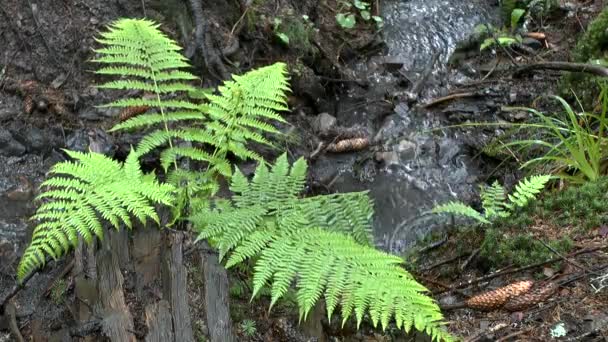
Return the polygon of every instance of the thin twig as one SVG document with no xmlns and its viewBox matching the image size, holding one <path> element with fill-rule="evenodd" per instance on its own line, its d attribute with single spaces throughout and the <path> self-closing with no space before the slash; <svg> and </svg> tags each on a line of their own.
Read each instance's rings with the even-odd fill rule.
<svg viewBox="0 0 608 342">
<path fill-rule="evenodd" d="M 541 63 L 536 63 L 523 65 L 518 67 L 514 69 L 514 74 L 517 75 L 537 69 L 543 69 L 565 71 L 575 72 L 588 73 L 595 75 L 604 77 L 608 77 L 608 68 L 598 65 L 582 63 L 560 62 L 543 62 Z"/>
<path fill-rule="evenodd" d="M 480 96 L 476 93 L 470 92 L 466 92 L 464 93 L 459 93 L 448 95 L 443 97 L 437 98 L 427 103 L 422 105 L 422 108 L 428 108 L 450 100 L 462 98 L 466 98 Z"/>
<path fill-rule="evenodd" d="M 481 250 L 481 247 L 473 251 L 471 254 L 460 267 L 460 270 L 461 272 L 465 270 L 466 268 L 474 258 L 478 255 Z"/>
<path fill-rule="evenodd" d="M 514 337 L 530 332 L 530 331 L 535 328 L 531 328 L 533 327 L 517 331 L 507 335 L 497 340 L 497 342 L 505 341 L 509 340 Z"/>
<path fill-rule="evenodd" d="M 542 244 L 548 249 L 555 254 L 561 258 L 565 261 L 572 265 L 589 273 L 589 274 L 593 274 L 597 275 L 599 274 L 581 265 L 575 261 L 570 259 L 566 257 L 544 241 L 545 240 L 539 239 L 538 241 Z"/>
<path fill-rule="evenodd" d="M 452 286 L 449 290 L 454 291 L 452 290 L 458 289 L 465 288 L 478 283 L 486 281 L 505 275 L 511 274 L 528 270 L 554 263 L 562 260 L 562 258 L 554 258 L 549 260 L 529 265 L 514 269 L 509 269 L 501 271 L 484 276 L 468 281 L 462 282 L 456 285 Z M 571 253 L 566 256 L 573 257 L 578 255 L 591 253 L 601 249 L 607 248 L 608 245 L 602 245 L 594 248 L 584 249 Z M 441 294 L 447 291 L 445 290 L 441 290 L 439 291 L 433 292 L 433 295 Z"/>
<path fill-rule="evenodd" d="M 463 253 L 458 255 L 436 263 L 428 266 L 428 267 L 423 268 L 419 271 L 423 272 L 426 272 L 438 267 L 455 261 L 468 255 L 470 253 Z"/>
</svg>

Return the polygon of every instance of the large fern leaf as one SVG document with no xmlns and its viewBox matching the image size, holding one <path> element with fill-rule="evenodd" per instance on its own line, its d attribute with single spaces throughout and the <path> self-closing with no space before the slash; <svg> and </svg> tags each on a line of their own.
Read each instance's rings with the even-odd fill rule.
<svg viewBox="0 0 608 342">
<path fill-rule="evenodd" d="M 33 270 L 44 265 L 48 255 L 56 260 L 78 244 L 78 236 L 82 236 L 86 242 L 91 242 L 94 237 L 103 238 L 103 221 L 107 221 L 117 229 L 123 224 L 130 228 L 132 224 L 132 215 L 144 224 L 147 218 L 160 223 L 153 204 L 172 205 L 174 186 L 167 184 L 159 184 L 153 174 L 143 174 L 140 168 L 137 154 L 132 151 L 123 165 L 101 154 L 67 151 L 65 152 L 76 161 L 57 163 L 50 172 L 53 176 L 40 185 L 47 190 L 39 195 L 37 199 L 45 201 L 37 210 L 32 219 L 40 221 L 33 233 L 32 241 L 25 251 L 18 268 L 18 279 L 22 280 Z"/>
<path fill-rule="evenodd" d="M 190 218 L 200 233 L 198 239 L 210 239 L 220 251 L 221 259 L 229 255 L 226 266 L 231 267 L 252 258 L 257 260 L 254 270 L 254 297 L 265 285 L 270 285 L 273 306 L 295 282 L 301 319 L 305 319 L 316 302 L 324 296 L 330 318 L 337 307 L 341 307 L 344 321 L 354 315 L 359 324 L 367 312 L 376 326 L 379 322 L 385 329 L 391 319 L 408 332 L 413 325 L 417 330 L 425 331 L 435 338 L 449 340 L 450 336 L 438 326 L 442 316 L 438 307 L 430 297 L 424 295 L 425 288 L 416 282 L 402 267 L 402 259 L 380 252 L 372 247 L 370 234 L 372 209 L 371 202 L 365 192 L 313 197 L 303 199 L 298 196 L 303 187 L 306 173 L 306 162 L 301 158 L 290 167 L 284 154 L 278 159 L 273 167 L 259 166 L 251 182 L 238 171 L 232 178 L 231 189 L 234 194 L 232 201 L 217 201 L 213 207 L 202 210 Z"/>
<path fill-rule="evenodd" d="M 144 94 L 117 100 L 104 106 L 111 107 L 142 107 L 149 108 L 148 112 L 132 118 L 113 127 L 111 131 L 153 128 L 136 147 L 141 156 L 163 146 L 160 163 L 166 171 L 182 157 L 208 164 L 207 173 L 230 178 L 231 172 L 227 157 L 229 153 L 241 159 L 263 160 L 258 154 L 248 149 L 247 144 L 251 142 L 270 144 L 264 133 L 278 134 L 278 130 L 268 121 L 284 121 L 279 113 L 287 109 L 286 94 L 289 90 L 285 63 L 279 63 L 252 71 L 240 76 L 236 75 L 219 88 L 218 95 L 195 88 L 189 82 L 197 78 L 183 69 L 189 67 L 187 60 L 180 52 L 181 48 L 172 40 L 159 30 L 159 25 L 145 19 L 121 19 L 111 25 L 109 31 L 102 33 L 98 41 L 105 46 L 95 51 L 101 56 L 93 61 L 104 65 L 97 73 L 121 78 L 100 85 L 99 88 L 136 91 Z M 190 146 L 178 146 L 180 141 L 191 142 Z M 202 104 L 189 99 L 202 98 L 206 100 Z M 183 123 L 188 125 L 187 129 L 178 128 Z M 204 176 L 208 181 L 213 181 L 213 177 Z M 217 187 L 205 186 L 209 189 Z"/>
</svg>

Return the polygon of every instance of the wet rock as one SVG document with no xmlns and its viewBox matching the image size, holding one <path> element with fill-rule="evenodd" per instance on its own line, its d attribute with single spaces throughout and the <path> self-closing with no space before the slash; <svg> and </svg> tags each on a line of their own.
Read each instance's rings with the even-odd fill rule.
<svg viewBox="0 0 608 342">
<path fill-rule="evenodd" d="M 508 112 L 503 115 L 504 119 L 505 119 L 510 122 L 520 122 L 525 120 L 529 117 L 529 113 L 524 111 L 515 111 L 513 112 Z"/>
<path fill-rule="evenodd" d="M 523 45 L 530 48 L 535 50 L 539 50 L 543 48 L 543 43 L 538 40 L 533 38 L 527 37 L 522 39 L 522 45 Z"/>
<path fill-rule="evenodd" d="M 63 142 L 59 132 L 50 128 L 48 129 L 42 130 L 36 127 L 29 127 L 20 134 L 14 136 L 26 147 L 27 151 L 31 153 L 47 152 L 51 150 L 52 148 L 61 146 Z"/>
<path fill-rule="evenodd" d="M 401 157 L 407 160 L 415 158 L 416 154 L 416 149 L 417 147 L 415 143 L 405 139 L 400 141 L 397 147 L 397 151 L 400 153 Z"/>
<path fill-rule="evenodd" d="M 4 121 L 12 118 L 16 116 L 17 116 L 20 111 L 20 110 L 12 108 L 0 108 L 0 121 Z"/>
<path fill-rule="evenodd" d="M 447 165 L 452 161 L 455 156 L 459 154 L 460 150 L 460 146 L 455 141 L 449 140 L 444 140 L 440 142 L 439 147 L 439 165 L 443 166 Z"/>
<path fill-rule="evenodd" d="M 67 137 L 67 148 L 71 150 L 83 152 L 88 152 L 89 150 L 108 155 L 112 155 L 114 151 L 114 146 L 113 139 L 102 130 L 95 128 L 97 129 L 81 130 L 76 131 Z"/>
<path fill-rule="evenodd" d="M 399 154 L 397 152 L 393 151 L 388 151 L 384 152 L 376 152 L 375 155 L 375 159 L 376 161 L 384 163 L 384 165 L 388 166 L 393 165 L 398 165 L 400 162 Z"/>
<path fill-rule="evenodd" d="M 26 149 L 21 143 L 14 139 L 12 135 L 8 130 L 4 129 L 0 129 L 0 154 L 6 156 L 20 156 L 25 153 Z"/>
<path fill-rule="evenodd" d="M 291 83 L 292 87 L 293 93 L 307 98 L 313 106 L 317 106 L 322 102 L 325 95 L 325 89 L 321 83 L 321 79 L 316 75 L 312 69 L 300 63 L 295 66 L 292 74 L 294 77 Z"/>
<path fill-rule="evenodd" d="M 321 113 L 314 119 L 313 126 L 314 132 L 322 136 L 328 136 L 333 129 L 335 128 L 337 120 L 335 117 L 327 113 Z"/>
<path fill-rule="evenodd" d="M 17 245 L 6 239 L 0 237 L 0 272 L 4 272 L 10 270 L 12 263 L 17 259 L 16 249 Z"/>
<path fill-rule="evenodd" d="M 378 62 L 388 71 L 390 72 L 397 71 L 402 68 L 405 63 L 405 62 L 401 57 L 397 56 L 383 56 L 381 57 L 380 57 Z"/>
<path fill-rule="evenodd" d="M 6 197 L 10 200 L 15 201 L 27 201 L 31 199 L 34 193 L 34 188 L 30 180 L 23 176 L 19 177 L 19 183 L 12 189 L 6 193 Z"/>
<path fill-rule="evenodd" d="M 458 299 L 456 296 L 452 295 L 447 295 L 443 297 L 442 296 L 439 300 L 439 303 L 442 305 L 453 305 L 458 303 Z"/>
</svg>

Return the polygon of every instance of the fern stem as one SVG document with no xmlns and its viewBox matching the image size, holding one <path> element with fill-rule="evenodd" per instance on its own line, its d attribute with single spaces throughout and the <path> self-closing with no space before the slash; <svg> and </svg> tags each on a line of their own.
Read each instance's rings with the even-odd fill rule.
<svg viewBox="0 0 608 342">
<path fill-rule="evenodd" d="M 155 74 L 153 70 L 151 73 L 156 95 L 157 100 L 162 118 L 163 118 L 163 122 L 164 128 L 166 133 L 169 133 L 169 130 L 168 125 L 162 104 L 162 102 L 160 96 L 160 90 L 158 86 Z M 178 168 L 177 161 L 175 157 L 173 161 L 173 163 L 176 171 Z M 168 141 L 169 145 L 172 150 L 173 147 L 172 141 L 171 137 Z"/>
</svg>

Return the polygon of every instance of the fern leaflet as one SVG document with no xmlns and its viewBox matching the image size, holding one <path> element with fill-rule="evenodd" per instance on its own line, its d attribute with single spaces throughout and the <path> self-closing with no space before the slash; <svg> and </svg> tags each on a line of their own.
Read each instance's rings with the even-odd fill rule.
<svg viewBox="0 0 608 342">
<path fill-rule="evenodd" d="M 474 219 L 482 223 L 491 223 L 483 215 L 469 206 L 461 202 L 456 201 L 452 201 L 445 204 L 439 205 L 432 209 L 432 212 L 436 214 L 450 214 L 459 215 Z"/>
<path fill-rule="evenodd" d="M 552 177 L 548 175 L 537 175 L 523 180 L 518 183 L 515 188 L 512 194 L 508 195 L 509 203 L 507 205 L 508 208 L 513 209 L 517 207 L 522 207 L 526 205 L 530 200 L 535 199 L 538 194 L 543 190 L 546 184 Z"/>
<path fill-rule="evenodd" d="M 147 218 L 160 223 L 153 204 L 173 205 L 174 186 L 167 184 L 159 184 L 153 174 L 143 174 L 140 168 L 137 154 L 132 151 L 123 165 L 101 154 L 66 151 L 76 162 L 64 162 L 56 164 L 50 172 L 53 176 L 40 185 L 48 189 L 39 195 L 37 199 L 46 201 L 37 210 L 32 219 L 40 222 L 34 230 L 31 243 L 25 251 L 18 268 L 17 274 L 20 281 L 35 269 L 44 265 L 47 255 L 56 260 L 78 244 L 78 236 L 82 236 L 88 244 L 96 237 L 103 239 L 102 219 L 108 222 L 117 229 L 123 224 L 131 229 L 132 225 L 131 215 L 135 217 L 144 224 Z"/>
</svg>

